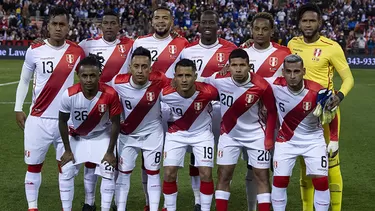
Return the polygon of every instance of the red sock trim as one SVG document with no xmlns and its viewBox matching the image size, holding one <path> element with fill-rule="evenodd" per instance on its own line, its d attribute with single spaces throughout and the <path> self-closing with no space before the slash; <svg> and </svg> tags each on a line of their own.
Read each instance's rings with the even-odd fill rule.
<svg viewBox="0 0 375 211">
<path fill-rule="evenodd" d="M 314 188 L 319 191 L 324 191 L 328 190 L 329 186 L 328 178 L 326 175 L 325 177 L 317 178 L 313 178 L 312 181 Z"/>
<path fill-rule="evenodd" d="M 274 176 L 273 179 L 273 184 L 275 187 L 282 188 L 287 188 L 288 186 L 290 177 L 288 176 Z"/>
<path fill-rule="evenodd" d="M 200 192 L 206 195 L 212 195 L 214 192 L 214 185 L 213 181 L 209 182 L 205 182 L 201 181 L 200 186 Z"/>
<path fill-rule="evenodd" d="M 28 165 L 27 171 L 33 173 L 40 173 L 42 169 L 43 163 L 39 164 L 33 165 Z"/>
<path fill-rule="evenodd" d="M 128 174 L 132 173 L 133 170 L 129 171 L 120 171 L 120 170 L 118 171 L 124 174 Z"/>
<path fill-rule="evenodd" d="M 262 203 L 258 204 L 258 210 L 261 211 L 270 211 L 271 203 Z"/>
<path fill-rule="evenodd" d="M 146 170 L 146 173 L 149 175 L 155 175 L 159 174 L 160 170 L 153 171 L 151 170 Z"/>
<path fill-rule="evenodd" d="M 197 167 L 190 165 L 189 170 L 189 175 L 192 176 L 199 176 L 199 169 Z"/>
<path fill-rule="evenodd" d="M 85 165 L 86 168 L 96 168 L 97 164 L 89 162 L 86 162 Z"/>
<path fill-rule="evenodd" d="M 170 182 L 168 182 L 164 181 L 163 184 L 163 193 L 166 194 L 170 194 L 177 193 L 177 185 L 176 181 Z"/>
<path fill-rule="evenodd" d="M 215 200 L 216 202 L 216 211 L 227 211 L 228 209 L 228 200 L 221 199 L 217 199 Z"/>
</svg>

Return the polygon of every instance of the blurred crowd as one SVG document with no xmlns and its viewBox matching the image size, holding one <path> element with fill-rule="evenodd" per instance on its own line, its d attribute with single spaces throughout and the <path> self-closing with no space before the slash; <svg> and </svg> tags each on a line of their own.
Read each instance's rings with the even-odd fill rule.
<svg viewBox="0 0 375 211">
<path fill-rule="evenodd" d="M 198 38 L 197 25 L 201 12 L 208 9 L 216 10 L 220 17 L 220 28 L 217 35 L 238 45 L 251 37 L 250 23 L 255 13 L 264 11 L 272 13 L 275 19 L 276 29 L 273 40 L 285 46 L 290 39 L 300 33 L 297 28 L 296 11 L 307 0 L 205 0 L 201 1 L 193 0 L 178 1 L 174 0 L 163 1 L 147 0 L 0 0 L 0 40 L 31 40 L 37 37 L 45 37 L 47 33 L 46 25 L 49 12 L 53 5 L 63 5 L 70 11 L 70 26 L 69 39 L 78 42 L 86 38 L 101 36 L 100 20 L 105 10 L 112 9 L 120 15 L 122 28 L 121 33 L 131 39 L 151 32 L 151 19 L 152 9 L 160 3 L 166 4 L 174 12 L 174 27 L 176 31 L 191 41 Z M 324 0 L 315 2 L 322 8 L 324 25 L 321 32 L 325 36 L 337 41 L 347 53 L 356 53 L 373 55 L 375 51 L 375 0 Z"/>
</svg>

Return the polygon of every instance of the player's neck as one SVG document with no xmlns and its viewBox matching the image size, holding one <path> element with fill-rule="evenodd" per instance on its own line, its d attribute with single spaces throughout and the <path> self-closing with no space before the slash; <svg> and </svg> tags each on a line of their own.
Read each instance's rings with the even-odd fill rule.
<svg viewBox="0 0 375 211">
<path fill-rule="evenodd" d="M 49 38 L 47 40 L 50 45 L 55 47 L 59 47 L 65 44 L 65 40 L 56 40 Z"/>
<path fill-rule="evenodd" d="M 131 76 L 130 84 L 131 86 L 137 89 L 141 89 L 148 85 L 148 79 L 146 82 L 142 83 L 136 82 L 134 78 L 132 77 Z"/>
<path fill-rule="evenodd" d="M 254 42 L 254 48 L 258 50 L 264 50 L 270 47 L 271 43 L 272 42 L 266 42 L 262 44 Z"/>
<path fill-rule="evenodd" d="M 233 81 L 237 86 L 241 86 L 248 83 L 249 81 L 250 83 L 251 77 L 250 73 L 248 73 L 246 77 L 240 81 L 235 80 L 232 76 L 232 79 Z"/>
<path fill-rule="evenodd" d="M 218 41 L 217 37 L 216 39 L 209 39 L 211 40 L 205 39 L 201 39 L 200 42 L 201 40 L 201 44 L 208 46 L 213 45 L 217 42 L 218 42 Z"/>
<path fill-rule="evenodd" d="M 313 43 L 317 41 L 318 39 L 319 41 L 320 35 L 319 33 L 315 33 L 317 34 L 313 36 L 308 38 L 309 37 L 304 37 L 304 42 L 307 43 Z"/>
<path fill-rule="evenodd" d="M 99 87 L 97 85 L 97 87 L 91 90 L 87 90 L 83 89 L 83 91 L 82 91 L 85 98 L 89 100 L 91 100 L 97 95 Z"/>
<path fill-rule="evenodd" d="M 185 98 L 189 98 L 193 96 L 196 91 L 196 88 L 195 83 L 191 89 L 187 91 L 183 91 L 177 88 L 177 92 L 181 97 Z"/>
<path fill-rule="evenodd" d="M 297 86 L 293 87 L 289 86 L 289 85 L 287 86 L 289 90 L 292 94 L 297 95 L 301 93 L 303 91 L 304 87 L 304 81 L 302 80 Z"/>
<path fill-rule="evenodd" d="M 169 31 L 168 33 L 167 33 L 164 35 L 160 35 L 156 33 L 155 32 L 153 36 L 156 38 L 161 40 L 164 39 L 168 38 L 170 35 Z"/>
<path fill-rule="evenodd" d="M 117 38 L 116 37 L 112 38 L 114 37 L 104 37 L 103 35 L 103 40 L 108 43 L 114 43 L 115 42 Z"/>
</svg>

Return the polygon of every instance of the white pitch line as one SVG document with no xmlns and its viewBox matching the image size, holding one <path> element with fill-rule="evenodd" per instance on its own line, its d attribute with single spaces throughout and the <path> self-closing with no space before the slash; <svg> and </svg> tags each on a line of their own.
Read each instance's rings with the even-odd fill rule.
<svg viewBox="0 0 375 211">
<path fill-rule="evenodd" d="M 0 84 L 0 88 L 2 86 L 13 85 L 11 84 L 16 84 L 20 81 L 13 81 L 15 82 L 11 82 Z"/>
<path fill-rule="evenodd" d="M 6 105 L 11 104 L 15 104 L 15 102 L 0 102 L 0 105 Z M 31 104 L 31 102 L 24 102 L 24 104 Z"/>
</svg>

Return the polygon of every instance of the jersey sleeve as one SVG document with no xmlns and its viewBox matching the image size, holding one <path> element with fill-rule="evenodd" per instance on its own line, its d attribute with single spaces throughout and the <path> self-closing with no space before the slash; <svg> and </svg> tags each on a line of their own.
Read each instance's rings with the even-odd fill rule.
<svg viewBox="0 0 375 211">
<path fill-rule="evenodd" d="M 211 85 L 209 84 L 208 83 L 208 88 L 210 92 L 210 100 L 214 100 L 213 101 L 218 99 L 219 94 L 217 89 Z"/>
<path fill-rule="evenodd" d="M 347 62 L 346 58 L 342 49 L 337 43 L 336 45 L 334 45 L 335 48 L 331 57 L 330 61 L 333 66 L 336 70 L 340 76 L 342 80 L 342 84 L 340 90 L 344 95 L 345 96 L 347 95 L 354 85 L 354 79 L 349 66 Z"/>
<path fill-rule="evenodd" d="M 87 55 L 88 57 L 89 53 L 86 49 L 88 49 L 87 46 L 87 40 L 83 40 L 78 44 L 83 50 L 86 57 Z M 85 57 L 81 58 L 82 59 Z"/>
<path fill-rule="evenodd" d="M 209 84 L 214 87 L 216 88 L 216 75 L 219 73 L 214 73 L 212 76 L 208 77 L 200 77 L 196 80 L 202 82 Z"/>
<path fill-rule="evenodd" d="M 65 90 L 61 98 L 60 108 L 59 111 L 65 113 L 71 113 L 71 99 L 70 99 L 68 90 L 69 89 Z"/>
<path fill-rule="evenodd" d="M 110 107 L 109 114 L 111 119 L 113 116 L 120 115 L 122 111 L 122 107 L 117 92 L 116 92 L 112 95 Z"/>
<path fill-rule="evenodd" d="M 277 117 L 277 112 L 275 98 L 272 89 L 272 87 L 268 84 L 262 96 L 262 101 L 264 105 L 267 110 L 266 130 L 265 133 L 265 145 L 266 149 L 270 149 L 273 147 L 274 141 L 274 133 L 276 125 Z"/>
<path fill-rule="evenodd" d="M 32 51 L 31 46 L 27 51 L 25 56 L 25 60 L 22 69 L 19 82 L 16 93 L 16 98 L 15 107 L 14 111 L 19 112 L 21 112 L 23 108 L 24 101 L 27 95 L 29 87 L 29 84 L 35 70 L 36 66 L 33 55 L 32 56 Z"/>
</svg>

